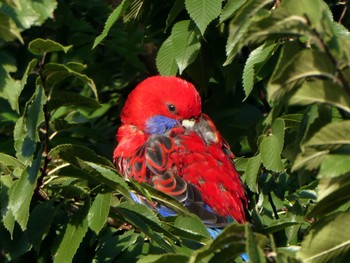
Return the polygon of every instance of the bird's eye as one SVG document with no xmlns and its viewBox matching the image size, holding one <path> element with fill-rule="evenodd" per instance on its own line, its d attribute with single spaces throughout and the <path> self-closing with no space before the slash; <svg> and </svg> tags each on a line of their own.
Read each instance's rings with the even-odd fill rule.
<svg viewBox="0 0 350 263">
<path fill-rule="evenodd" d="M 168 107 L 169 111 L 174 112 L 176 111 L 176 107 L 172 104 L 168 104 Z"/>
</svg>

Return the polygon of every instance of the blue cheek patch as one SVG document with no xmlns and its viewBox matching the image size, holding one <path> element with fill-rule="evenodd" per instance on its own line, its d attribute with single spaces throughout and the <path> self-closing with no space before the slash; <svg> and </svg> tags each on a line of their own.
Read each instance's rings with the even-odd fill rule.
<svg viewBox="0 0 350 263">
<path fill-rule="evenodd" d="M 179 121 L 160 115 L 156 115 L 156 116 L 149 118 L 146 125 L 147 132 L 148 132 L 151 134 L 163 134 L 168 130 L 179 124 Z"/>
</svg>

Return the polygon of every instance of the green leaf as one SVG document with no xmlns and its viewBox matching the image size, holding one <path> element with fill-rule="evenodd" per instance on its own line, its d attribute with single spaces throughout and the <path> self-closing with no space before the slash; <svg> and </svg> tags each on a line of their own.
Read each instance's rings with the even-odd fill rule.
<svg viewBox="0 0 350 263">
<path fill-rule="evenodd" d="M 246 247 L 247 252 L 249 257 L 249 262 L 263 263 L 266 262 L 266 261 L 263 250 L 259 246 L 257 241 L 254 237 L 252 230 L 251 230 L 249 225 L 246 225 L 247 242 Z"/>
<path fill-rule="evenodd" d="M 201 46 L 200 39 L 200 33 L 190 20 L 186 20 L 176 23 L 173 27 L 172 32 L 170 37 L 172 44 L 175 56 L 176 61 L 181 75 L 183 71 L 186 67 L 193 63 L 199 52 Z"/>
<path fill-rule="evenodd" d="M 38 252 L 42 242 L 49 233 L 50 228 L 57 211 L 54 206 L 55 200 L 50 200 L 37 205 L 36 205 L 30 215 L 28 223 L 28 235 L 30 242 L 34 247 Z"/>
<path fill-rule="evenodd" d="M 82 172 L 82 174 L 77 173 L 73 175 L 69 173 L 68 174 L 64 174 L 64 167 L 62 170 L 64 175 L 71 176 L 88 180 L 97 184 L 102 184 L 108 187 L 113 190 L 119 190 L 125 197 L 130 198 L 129 192 L 129 188 L 124 179 L 119 175 L 115 169 L 113 164 L 108 160 L 96 154 L 91 150 L 85 147 L 76 145 L 70 145 L 60 145 L 50 151 L 49 156 L 59 159 L 60 158 L 70 164 L 76 169 Z"/>
<path fill-rule="evenodd" d="M 247 99 L 251 92 L 256 81 L 257 74 L 262 65 L 265 64 L 275 51 L 277 49 L 278 45 L 274 43 L 272 44 L 265 42 L 265 43 L 254 50 L 250 53 L 243 70 L 243 86 L 246 96 L 244 100 Z"/>
<path fill-rule="evenodd" d="M 26 230 L 29 216 L 29 208 L 39 174 L 39 172 L 41 161 L 41 157 L 42 151 L 40 151 L 30 167 L 24 170 L 19 179 L 15 182 L 14 182 L 9 190 L 9 197 L 10 195 L 9 203 L 9 207 L 15 219 L 21 227 L 23 231 Z"/>
<path fill-rule="evenodd" d="M 274 221 L 266 227 L 264 229 L 264 233 L 271 234 L 269 233 L 274 233 L 281 230 L 285 229 L 291 226 L 298 225 L 300 225 L 301 222 L 297 222 L 292 219 L 284 218 L 283 219 L 279 219 Z"/>
<path fill-rule="evenodd" d="M 151 195 L 152 199 L 164 205 L 177 213 L 181 215 L 185 215 L 190 217 L 193 216 L 187 209 L 183 204 L 178 201 L 173 197 L 160 191 L 149 185 L 143 182 L 142 187 L 146 189 L 149 194 Z"/>
<path fill-rule="evenodd" d="M 1 175 L 0 178 L 0 189 L 1 219 L 3 224 L 6 230 L 10 233 L 11 239 L 13 239 L 13 234 L 15 223 L 15 219 L 11 210 L 9 206 L 9 201 L 10 197 L 9 190 L 13 184 L 13 181 L 11 175 Z"/>
<path fill-rule="evenodd" d="M 27 29 L 35 25 L 37 26 L 41 25 L 49 18 L 53 18 L 54 14 L 53 13 L 57 6 L 57 1 L 53 0 L 39 1 L 34 1 L 18 0 L 19 5 L 16 9 L 16 19 L 20 25 L 21 29 Z"/>
<path fill-rule="evenodd" d="M 212 1 L 203 0 L 197 1 L 199 0 L 185 0 L 185 3 L 186 9 L 193 20 L 197 26 L 200 30 L 202 35 L 204 35 L 204 33 L 209 23 L 219 16 L 221 11 L 221 1 L 219 0 L 210 0 Z"/>
<path fill-rule="evenodd" d="M 204 237 L 210 238 L 210 236 L 205 226 L 202 222 L 198 217 L 177 217 L 174 223 L 174 226 L 180 228 L 185 231 L 190 233 L 194 235 L 198 235 Z"/>
<path fill-rule="evenodd" d="M 105 193 L 101 193 L 96 196 L 94 201 L 90 208 L 88 215 L 88 223 L 90 228 L 91 228 L 97 235 L 106 223 L 109 212 L 110 205 L 112 197 L 112 193 L 111 192 L 107 192 Z"/>
<path fill-rule="evenodd" d="M 248 159 L 247 166 L 244 175 L 245 181 L 250 190 L 254 192 L 254 193 L 258 193 L 258 173 L 260 169 L 261 163 L 261 155 L 259 154 L 255 156 Z"/>
<path fill-rule="evenodd" d="M 81 73 L 78 71 L 76 71 L 76 66 L 71 64 L 66 64 L 66 65 L 55 63 L 49 63 L 44 65 L 44 73 L 46 76 L 46 86 L 48 87 L 52 87 L 54 86 L 65 79 L 69 77 L 73 77 L 81 81 L 85 84 L 88 85 L 94 94 L 97 100 L 98 100 L 98 95 L 96 86 L 93 80 L 86 75 Z"/>
<path fill-rule="evenodd" d="M 206 245 L 192 253 L 189 262 L 203 262 L 204 259 L 208 260 L 213 257 L 217 251 L 222 251 L 220 252 L 226 256 L 219 262 L 233 262 L 234 259 L 242 253 L 244 252 L 245 248 L 246 239 L 245 234 L 245 225 L 241 224 L 233 223 L 224 229 L 217 238 L 213 240 Z"/>
<path fill-rule="evenodd" d="M 164 32 L 166 32 L 170 26 L 181 12 L 182 12 L 185 7 L 184 1 L 182 0 L 175 0 L 175 1 L 170 11 L 166 20 L 166 26 L 164 30 Z"/>
<path fill-rule="evenodd" d="M 296 54 L 293 58 L 289 57 L 289 61 L 287 65 L 282 65 L 281 68 L 275 69 L 278 73 L 271 78 L 268 88 L 268 95 L 271 100 L 280 98 L 275 94 L 278 94 L 281 89 L 284 93 L 286 90 L 285 86 L 289 84 L 294 84 L 296 81 L 305 80 L 306 78 L 323 77 L 332 81 L 340 83 L 335 74 L 336 70 L 335 66 L 331 62 L 326 54 L 315 50 L 310 49 L 306 49 Z"/>
<path fill-rule="evenodd" d="M 25 165 L 17 159 L 15 157 L 2 153 L 0 153 L 0 162 L 4 163 L 6 166 L 10 166 L 14 168 L 18 168 L 23 169 L 25 168 Z"/>
<path fill-rule="evenodd" d="M 310 140 L 305 143 L 305 147 L 317 147 L 317 149 L 325 149 L 330 150 L 338 146 L 350 145 L 350 120 L 346 120 L 342 121 L 331 123 L 320 129 L 315 135 L 310 138 Z"/>
<path fill-rule="evenodd" d="M 106 22 L 103 30 L 101 34 L 95 38 L 94 43 L 92 49 L 93 49 L 103 41 L 103 40 L 108 34 L 111 28 L 116 22 L 119 18 L 125 11 L 129 6 L 131 3 L 131 1 L 129 0 L 123 0 L 114 10 L 109 16 Z"/>
<path fill-rule="evenodd" d="M 227 58 L 223 66 L 230 64 L 234 58 L 237 53 L 238 53 L 245 43 L 245 36 L 254 20 L 253 17 L 262 9 L 267 5 L 271 3 L 271 1 L 265 0 L 248 0 L 234 13 L 236 13 L 230 22 L 229 27 L 229 35 L 226 46 L 226 52 Z"/>
<path fill-rule="evenodd" d="M 320 170 L 318 176 L 320 178 L 328 178 L 337 177 L 341 175 L 343 175 L 350 172 L 350 155 L 346 154 L 330 154 L 326 156 L 325 156 L 321 164 Z"/>
<path fill-rule="evenodd" d="M 135 245 L 138 240 L 139 234 L 135 234 L 133 230 L 130 230 L 120 235 L 116 235 L 114 234 L 110 236 L 112 237 L 102 239 L 98 249 L 96 252 L 95 260 L 96 258 L 98 263 L 99 262 L 105 262 L 112 261 L 117 257 L 119 258 L 121 253 L 125 252 L 130 247 L 135 246 Z"/>
<path fill-rule="evenodd" d="M 283 169 L 283 164 L 281 158 L 281 152 L 282 150 L 280 146 L 281 145 L 279 140 L 278 139 L 275 135 L 271 134 L 263 140 L 260 146 L 260 150 L 261 158 L 262 162 L 266 169 L 277 172 L 281 172 Z"/>
<path fill-rule="evenodd" d="M 20 95 L 26 84 L 28 77 L 29 74 L 31 74 L 37 63 L 37 59 L 34 59 L 29 63 L 23 76 L 21 81 L 16 80 L 12 78 L 9 72 L 18 70 L 16 68 L 12 69 L 12 67 L 8 65 L 6 65 L 6 56 L 2 56 L 0 53 L 0 60 L 4 60 L 2 68 L 0 66 L 0 73 L 3 77 L 4 82 L 3 87 L 0 88 L 0 97 L 1 97 L 7 100 L 11 106 L 12 109 L 19 113 L 19 110 L 18 99 Z"/>
<path fill-rule="evenodd" d="M 310 81 L 304 82 L 296 92 L 291 97 L 288 102 L 291 105 L 308 105 L 314 103 L 324 103 L 332 105 L 341 109 L 345 111 L 350 112 L 350 97 L 344 92 L 343 88 L 330 80 L 319 80 L 315 79 Z"/>
<path fill-rule="evenodd" d="M 78 212 L 77 212 L 71 217 L 70 221 L 67 225 L 64 232 L 62 241 L 61 241 L 57 250 L 53 257 L 53 262 L 57 263 L 66 262 L 72 262 L 73 258 L 83 239 L 88 230 L 88 219 L 87 215 L 89 207 L 89 202 L 86 202 L 83 207 L 80 207 Z"/>
<path fill-rule="evenodd" d="M 157 54 L 156 62 L 157 68 L 160 74 L 160 75 L 167 76 L 175 76 L 177 73 L 178 69 L 176 59 L 174 52 L 174 49 L 173 44 L 170 37 L 164 41 L 159 50 Z"/>
<path fill-rule="evenodd" d="M 348 175 L 332 178 L 322 178 L 319 183 L 318 200 L 317 204 L 315 205 L 308 215 L 308 217 L 317 216 L 321 216 L 321 217 L 327 213 L 337 210 L 340 206 L 346 203 L 349 203 L 350 197 L 350 175 Z"/>
<path fill-rule="evenodd" d="M 50 112 L 60 107 L 68 106 L 81 107 L 86 107 L 90 108 L 95 109 L 99 108 L 101 106 L 96 100 L 76 93 L 63 91 L 61 90 L 56 90 L 52 93 L 51 98 L 48 102 L 48 107 Z"/>
<path fill-rule="evenodd" d="M 168 252 L 174 252 L 175 250 L 174 246 L 165 240 L 163 236 L 152 229 L 162 230 L 165 231 L 162 227 L 160 221 L 153 210 L 142 204 L 134 203 L 130 203 L 124 202 L 115 207 L 115 210 L 126 220 L 133 225 L 139 229 L 150 238 L 150 239 Z"/>
<path fill-rule="evenodd" d="M 262 143 L 260 145 L 260 150 L 261 158 L 262 162 L 267 169 L 277 172 L 281 172 L 284 167 L 281 159 L 281 155 L 284 143 L 284 121 L 281 119 L 276 119 L 273 123 L 271 127 L 271 134 L 263 139 Z"/>
<path fill-rule="evenodd" d="M 233 16 L 238 9 L 247 1 L 245 0 L 228 0 L 224 7 L 223 7 L 222 11 L 220 15 L 220 23 L 222 23 L 224 22 Z"/>
<path fill-rule="evenodd" d="M 333 262 L 335 263 L 346 262 L 350 256 L 350 228 L 346 227 L 350 219 L 350 212 L 343 212 L 324 217 L 322 218 L 311 227 L 301 245 L 301 248 L 297 255 L 303 262 L 318 263 Z"/>
<path fill-rule="evenodd" d="M 72 47 L 72 45 L 66 46 L 64 46 L 54 41 L 49 39 L 44 39 L 38 38 L 36 39 L 31 41 L 28 46 L 28 50 L 33 54 L 36 55 L 41 56 L 45 53 L 56 52 L 63 52 L 67 53 Z"/>
<path fill-rule="evenodd" d="M 16 24 L 11 17 L 6 16 L 2 14 L 0 14 L 0 39 L 4 40 L 5 42 L 9 42 L 14 40 L 17 39 L 19 40 L 21 44 L 24 44 L 24 41 L 20 33 L 20 31 Z"/>
<path fill-rule="evenodd" d="M 16 156 L 20 161 L 26 165 L 30 165 L 32 161 L 34 152 L 35 152 L 37 143 L 39 140 L 38 128 L 44 120 L 43 106 L 46 102 L 46 98 L 44 93 L 42 87 L 37 87 L 35 92 L 31 98 L 26 104 L 23 116 L 19 118 L 15 125 L 14 132 L 15 148 L 16 152 Z"/>
<path fill-rule="evenodd" d="M 188 263 L 188 256 L 179 254 L 175 254 L 167 253 L 168 254 L 158 255 L 146 255 L 136 262 L 138 263 Z"/>
</svg>

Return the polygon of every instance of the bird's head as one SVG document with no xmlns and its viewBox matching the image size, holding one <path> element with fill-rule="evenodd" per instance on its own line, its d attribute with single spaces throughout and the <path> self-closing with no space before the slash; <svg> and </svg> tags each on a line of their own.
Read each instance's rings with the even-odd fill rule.
<svg viewBox="0 0 350 263">
<path fill-rule="evenodd" d="M 176 77 L 155 76 L 148 78 L 140 83 L 129 95 L 127 99 L 121 115 L 121 119 L 124 124 L 133 125 L 146 132 L 153 134 L 161 134 L 176 125 L 181 124 L 186 127 L 194 125 L 195 120 L 201 116 L 201 99 L 195 87 L 190 83 L 180 78 Z"/>
</svg>

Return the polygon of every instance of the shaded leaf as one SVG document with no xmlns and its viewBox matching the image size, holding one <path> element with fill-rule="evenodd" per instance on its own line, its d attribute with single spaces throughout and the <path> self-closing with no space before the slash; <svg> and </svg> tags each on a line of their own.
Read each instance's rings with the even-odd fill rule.
<svg viewBox="0 0 350 263">
<path fill-rule="evenodd" d="M 94 43 L 92 49 L 93 49 L 103 41 L 103 40 L 108 34 L 111 28 L 116 22 L 119 18 L 125 11 L 129 6 L 131 3 L 131 1 L 129 0 L 123 0 L 114 10 L 109 16 L 106 22 L 103 30 L 101 34 L 95 38 Z"/>
<path fill-rule="evenodd" d="M 241 224 L 233 223 L 224 229 L 216 239 L 199 249 L 194 252 L 191 256 L 189 262 L 200 262 L 205 259 L 209 259 L 213 257 L 216 251 L 225 250 L 225 258 L 223 258 L 221 262 L 231 262 L 242 253 L 244 252 L 246 240 L 245 235 L 245 225 Z"/>
<path fill-rule="evenodd" d="M 259 262 L 263 263 L 266 262 L 265 256 L 263 251 L 262 248 L 259 247 L 258 243 L 254 237 L 254 236 L 251 229 L 250 229 L 249 225 L 246 225 L 246 230 L 247 240 L 246 249 L 249 256 L 249 262 L 259 263 Z"/>
<path fill-rule="evenodd" d="M 308 217 L 326 215 L 324 214 L 337 210 L 342 204 L 349 203 L 350 197 L 350 175 L 338 177 L 332 178 L 322 178 L 319 183 L 318 200 L 317 204 L 313 208 L 308 215 Z"/>
<path fill-rule="evenodd" d="M 247 1 L 245 0 L 228 0 L 223 8 L 221 13 L 220 16 L 220 23 L 222 23 L 224 22 L 233 16 L 238 9 Z"/>
<path fill-rule="evenodd" d="M 49 200 L 51 201 L 44 202 L 35 206 L 33 210 L 30 215 L 28 223 L 28 237 L 31 243 L 38 252 L 42 242 L 49 233 L 50 228 L 55 215 L 57 211 L 54 206 L 54 200 Z"/>
<path fill-rule="evenodd" d="M 233 60 L 236 54 L 238 53 L 245 43 L 245 36 L 248 31 L 250 26 L 254 20 L 252 18 L 262 9 L 268 4 L 272 1 L 266 0 L 247 0 L 237 11 L 233 18 L 230 22 L 229 27 L 229 36 L 227 40 L 226 49 L 226 54 L 227 58 L 224 65 L 230 64 Z"/>
<path fill-rule="evenodd" d="M 63 52 L 67 53 L 72 47 L 72 45 L 66 46 L 64 46 L 60 44 L 59 43 L 49 39 L 44 39 L 38 38 L 36 39 L 31 41 L 28 46 L 28 49 L 32 54 L 41 56 L 45 53 L 56 52 Z"/>
<path fill-rule="evenodd" d="M 31 98 L 26 104 L 23 116 L 18 119 L 15 126 L 14 131 L 14 135 L 16 155 L 17 158 L 26 165 L 30 165 L 35 151 L 37 143 L 39 140 L 38 128 L 44 120 L 43 106 L 46 102 L 46 98 L 42 87 L 37 87 L 35 92 Z"/>
<path fill-rule="evenodd" d="M 46 86 L 48 87 L 52 87 L 54 86 L 63 80 L 69 77 L 73 77 L 80 80 L 81 81 L 85 84 L 89 86 L 97 99 L 98 99 L 97 89 L 95 84 L 93 80 L 86 75 L 81 73 L 78 71 L 76 71 L 76 66 L 75 66 L 71 64 L 64 65 L 64 64 L 53 63 L 49 63 L 44 65 L 44 73 L 46 76 Z"/>
<path fill-rule="evenodd" d="M 89 207 L 89 202 L 86 202 L 83 206 L 79 208 L 79 211 L 74 214 L 71 218 L 65 229 L 62 239 L 58 247 L 56 252 L 53 257 L 53 262 L 61 263 L 62 262 L 72 262 L 73 258 L 83 239 L 88 230 L 88 219 L 87 215 Z"/>
<path fill-rule="evenodd" d="M 126 220 L 133 225 L 139 229 L 145 234 L 154 242 L 164 249 L 168 252 L 174 252 L 174 247 L 169 243 L 165 240 L 163 236 L 152 229 L 152 228 L 156 228 L 158 230 L 162 229 L 160 221 L 157 217 L 154 211 L 142 204 L 134 203 L 130 203 L 124 202 L 115 207 L 115 210 Z"/>
<path fill-rule="evenodd" d="M 107 192 L 105 193 L 101 193 L 96 196 L 94 201 L 91 206 L 88 213 L 88 223 L 90 228 L 97 234 L 99 233 L 102 228 L 106 223 L 109 212 L 110 205 L 112 197 L 112 193 L 111 192 Z"/>
<path fill-rule="evenodd" d="M 15 182 L 14 182 L 9 190 L 9 207 L 15 219 L 21 227 L 23 231 L 26 230 L 29 217 L 29 208 L 32 197 L 33 196 L 39 174 L 39 172 L 41 161 L 41 150 L 33 162 L 31 166 L 24 170 L 19 179 Z"/>
</svg>

